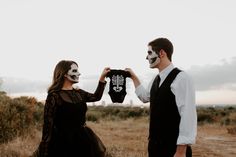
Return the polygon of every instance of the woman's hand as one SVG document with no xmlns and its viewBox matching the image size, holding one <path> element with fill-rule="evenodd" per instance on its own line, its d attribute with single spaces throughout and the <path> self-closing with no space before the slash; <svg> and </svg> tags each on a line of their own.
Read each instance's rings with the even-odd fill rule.
<svg viewBox="0 0 236 157">
<path fill-rule="evenodd" d="M 103 82 L 107 82 L 105 80 L 105 78 L 108 72 L 110 72 L 110 67 L 105 67 L 100 77 L 99 81 Z"/>
</svg>

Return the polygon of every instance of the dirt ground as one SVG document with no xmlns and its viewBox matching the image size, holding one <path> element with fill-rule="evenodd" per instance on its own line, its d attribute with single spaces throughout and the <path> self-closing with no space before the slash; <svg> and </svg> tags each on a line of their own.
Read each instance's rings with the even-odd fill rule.
<svg viewBox="0 0 236 157">
<path fill-rule="evenodd" d="M 198 134 L 196 144 L 192 146 L 193 150 L 193 157 L 236 157 L 236 135 L 234 135 L 228 134 L 227 129 L 228 128 L 220 126 L 214 125 L 207 125 L 203 126 L 199 126 L 198 129 Z"/>
</svg>

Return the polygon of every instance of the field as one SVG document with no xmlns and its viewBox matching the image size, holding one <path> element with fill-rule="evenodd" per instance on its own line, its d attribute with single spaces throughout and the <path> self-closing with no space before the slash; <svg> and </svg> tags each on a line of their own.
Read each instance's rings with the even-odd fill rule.
<svg viewBox="0 0 236 157">
<path fill-rule="evenodd" d="M 113 157 L 147 157 L 147 140 L 148 122 L 147 118 L 131 118 L 126 120 L 114 121 L 110 121 L 90 122 L 89 121 L 87 125 L 91 127 L 100 137 L 103 141 L 107 148 L 109 155 Z M 236 157 L 236 135 L 232 135 L 228 133 L 227 128 L 229 127 L 223 127 L 219 125 L 209 124 L 198 126 L 198 133 L 197 140 L 196 144 L 192 146 L 193 150 L 193 157 Z M 41 137 L 41 132 L 35 129 L 33 129 L 30 135 L 19 137 L 7 143 L 0 145 L 0 157 L 27 157 L 37 147 Z"/>
<path fill-rule="evenodd" d="M 91 127 L 103 141 L 106 146 L 109 157 L 147 157 L 147 144 L 149 116 L 149 108 L 130 107 L 112 106 L 107 107 L 97 106 L 90 106 L 87 115 L 87 125 Z M 0 157 L 28 157 L 36 149 L 40 142 L 43 117 L 43 104 L 32 97 L 9 98 L 4 92 L 0 93 Z M 196 144 L 192 146 L 194 157 L 236 157 L 236 108 L 228 106 L 229 107 L 198 107 L 197 111 L 198 115 L 198 132 Z"/>
</svg>

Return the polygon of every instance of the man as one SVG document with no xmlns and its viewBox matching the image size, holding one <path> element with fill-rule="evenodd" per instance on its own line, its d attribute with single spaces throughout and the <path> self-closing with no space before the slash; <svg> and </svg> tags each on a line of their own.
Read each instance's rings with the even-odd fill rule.
<svg viewBox="0 0 236 157">
<path fill-rule="evenodd" d="M 195 91 L 192 80 L 185 72 L 175 68 L 172 63 L 173 45 L 167 38 L 159 38 L 152 41 L 148 44 L 148 53 L 146 58 L 149 62 L 151 68 L 157 68 L 160 72 L 150 84 L 150 88 L 146 89 L 143 87 L 135 73 L 129 68 L 125 69 L 130 72 L 135 88 L 135 93 L 143 103 L 150 102 L 150 115 L 149 136 L 148 151 L 149 157 L 191 157 L 192 153 L 190 145 L 194 144 L 197 132 L 197 118 L 195 102 Z"/>
</svg>

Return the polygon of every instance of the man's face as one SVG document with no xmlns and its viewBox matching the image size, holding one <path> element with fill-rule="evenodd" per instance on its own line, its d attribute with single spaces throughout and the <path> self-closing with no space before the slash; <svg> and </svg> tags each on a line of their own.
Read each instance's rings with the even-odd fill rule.
<svg viewBox="0 0 236 157">
<path fill-rule="evenodd" d="M 156 66 L 160 61 L 160 59 L 157 53 L 154 51 L 153 50 L 151 46 L 148 46 L 148 54 L 146 58 L 149 62 L 149 67 L 152 68 L 156 67 Z"/>
<path fill-rule="evenodd" d="M 75 83 L 78 83 L 79 82 L 79 78 L 80 74 L 78 70 L 78 66 L 77 65 L 73 63 L 71 66 L 71 68 L 68 72 L 66 76 L 69 80 Z"/>
</svg>

